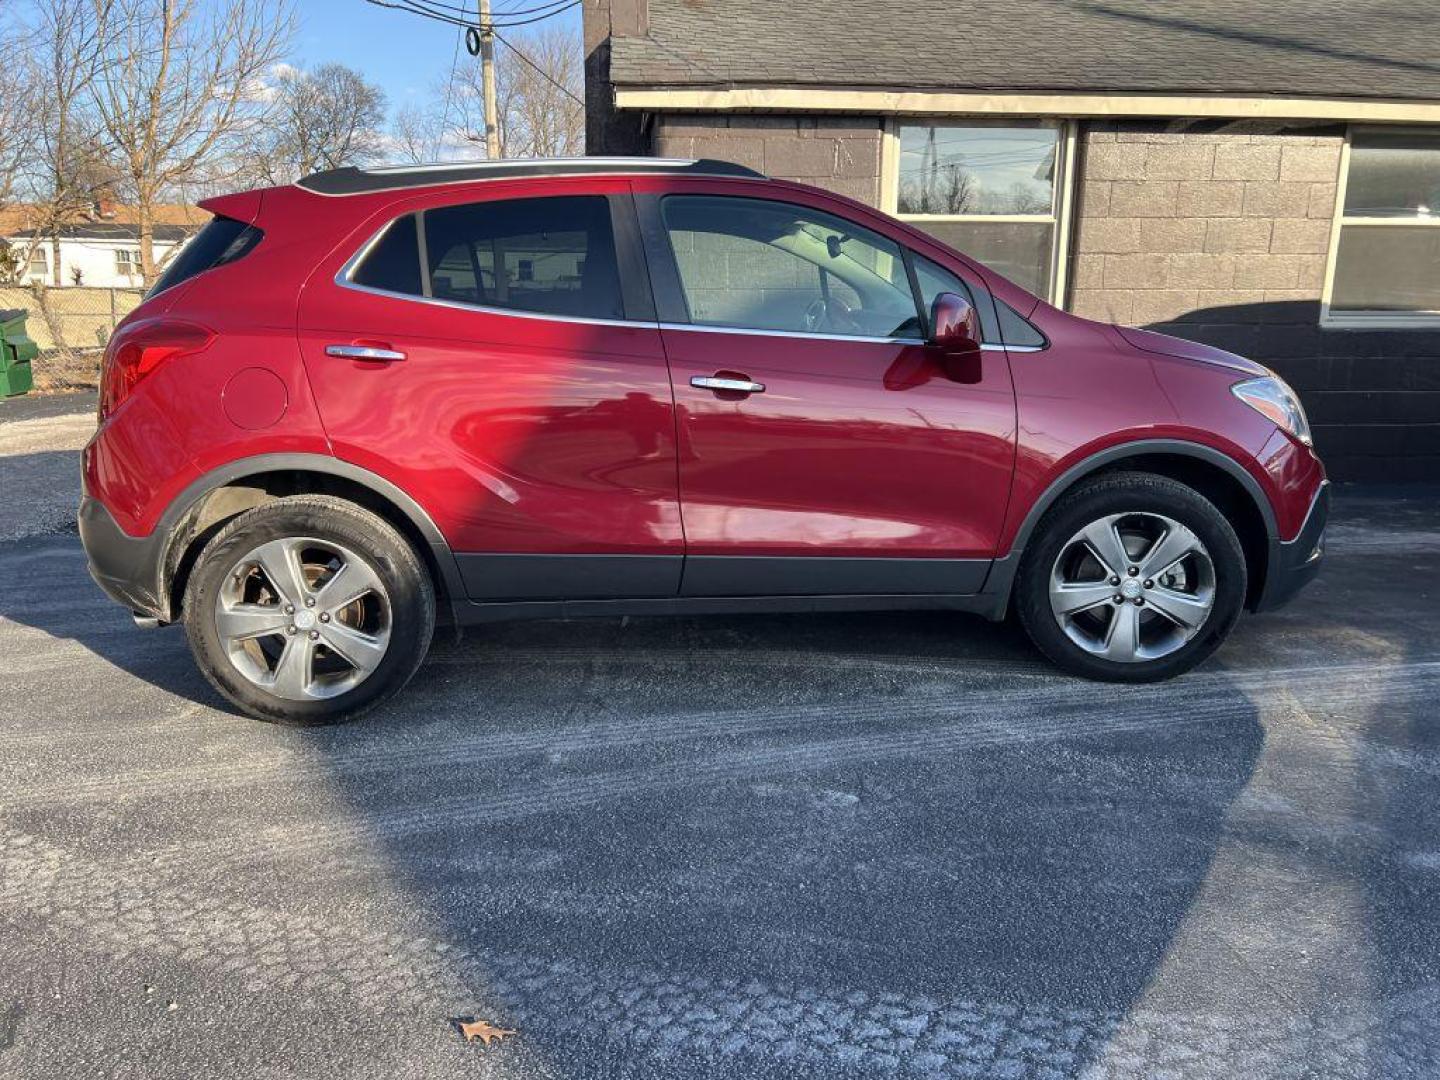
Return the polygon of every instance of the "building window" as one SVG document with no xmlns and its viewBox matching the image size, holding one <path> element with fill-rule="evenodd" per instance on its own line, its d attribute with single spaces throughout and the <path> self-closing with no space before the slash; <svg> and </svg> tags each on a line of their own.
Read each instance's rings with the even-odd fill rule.
<svg viewBox="0 0 1440 1080">
<path fill-rule="evenodd" d="M 136 249 L 116 249 L 115 254 L 115 266 L 117 275 L 124 276 L 135 276 L 140 274 L 141 270 L 140 252 Z"/>
<path fill-rule="evenodd" d="M 1347 143 L 1325 300 L 1326 320 L 1334 325 L 1380 325 L 1440 319 L 1440 131 L 1429 129 L 1360 129 L 1353 129 Z"/>
<path fill-rule="evenodd" d="M 1066 124 L 1038 120 L 992 123 L 968 118 L 920 123 L 901 122 L 897 130 L 896 214 L 1036 294 L 1058 302 L 1063 288 L 1058 271 L 1063 245 L 1062 219 L 1067 208 L 1066 173 L 1071 141 Z"/>
<path fill-rule="evenodd" d="M 33 280 L 47 281 L 49 277 L 48 250 L 39 244 L 35 244 L 30 249 L 28 255 L 27 277 Z"/>
</svg>

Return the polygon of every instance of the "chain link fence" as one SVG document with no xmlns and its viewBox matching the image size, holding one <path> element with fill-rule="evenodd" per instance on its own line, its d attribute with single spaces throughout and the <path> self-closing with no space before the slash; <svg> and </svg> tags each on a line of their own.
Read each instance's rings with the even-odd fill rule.
<svg viewBox="0 0 1440 1080">
<path fill-rule="evenodd" d="M 27 332 L 41 350 L 31 366 L 37 390 L 91 388 L 98 384 L 100 359 L 117 323 L 139 304 L 144 294 L 142 289 L 31 286 L 27 287 L 0 287 L 0 310 L 20 308 L 28 312 Z"/>
</svg>

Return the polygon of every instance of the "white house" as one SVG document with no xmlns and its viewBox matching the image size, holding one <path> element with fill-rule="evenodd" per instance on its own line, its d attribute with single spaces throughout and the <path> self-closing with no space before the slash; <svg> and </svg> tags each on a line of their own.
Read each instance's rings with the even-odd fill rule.
<svg viewBox="0 0 1440 1080">
<path fill-rule="evenodd" d="M 66 225 L 59 230 L 60 252 L 59 287 L 81 286 L 123 288 L 142 285 L 137 225 L 105 221 L 95 221 Z M 56 280 L 51 264 L 53 248 L 50 237 L 36 238 L 33 233 L 24 232 L 2 237 L 25 263 L 19 276 L 23 284 L 40 283 L 55 286 Z M 153 248 L 156 265 L 166 265 L 173 249 L 194 231 L 176 224 L 155 224 Z"/>
</svg>

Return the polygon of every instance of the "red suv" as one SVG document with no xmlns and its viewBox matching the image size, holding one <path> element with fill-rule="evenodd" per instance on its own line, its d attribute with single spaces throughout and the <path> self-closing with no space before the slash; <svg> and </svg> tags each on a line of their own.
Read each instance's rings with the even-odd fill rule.
<svg viewBox="0 0 1440 1080">
<path fill-rule="evenodd" d="M 1036 645 L 1065 670 L 1128 683 L 1161 679 L 1190 669 L 1217 649 L 1243 608 L 1267 609 L 1290 597 L 1318 568 L 1329 490 L 1296 395 L 1266 368 L 1211 347 L 1068 315 L 909 226 L 845 198 L 719 162 L 595 158 L 321 172 L 294 184 L 207 201 L 214 216 L 116 333 L 105 355 L 98 433 L 86 449 L 80 527 L 94 578 L 147 624 L 183 621 L 198 664 L 219 691 L 251 716 L 296 722 L 347 718 L 400 689 L 421 664 L 437 621 L 463 626 L 500 619 L 709 612 L 953 609 L 1001 619 L 1012 606 Z"/>
</svg>

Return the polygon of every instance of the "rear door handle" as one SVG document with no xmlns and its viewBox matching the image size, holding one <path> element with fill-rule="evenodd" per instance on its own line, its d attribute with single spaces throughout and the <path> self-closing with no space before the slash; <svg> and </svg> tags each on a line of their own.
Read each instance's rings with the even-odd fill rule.
<svg viewBox="0 0 1440 1080">
<path fill-rule="evenodd" d="M 692 387 L 717 391 L 726 391 L 750 393 L 761 393 L 766 389 L 764 384 L 746 379 L 714 376 L 710 377 L 694 376 L 689 380 Z"/>
<path fill-rule="evenodd" d="M 383 362 L 402 361 L 406 359 L 406 352 L 378 346 L 351 344 L 332 344 L 325 347 L 326 355 L 338 358 Z"/>
</svg>

